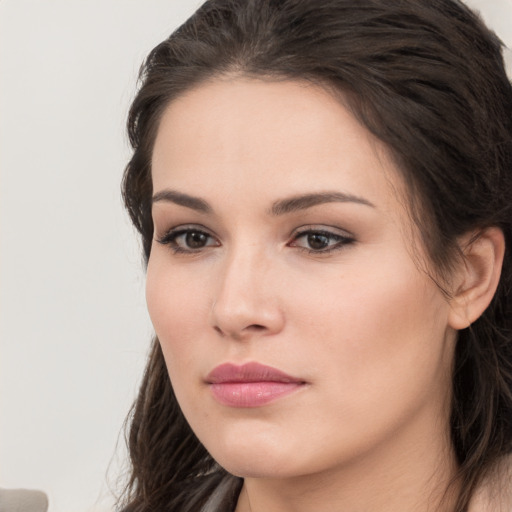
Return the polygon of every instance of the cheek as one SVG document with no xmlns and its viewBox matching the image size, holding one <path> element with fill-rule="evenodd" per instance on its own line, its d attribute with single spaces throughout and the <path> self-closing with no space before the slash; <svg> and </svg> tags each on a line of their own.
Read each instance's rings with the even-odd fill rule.
<svg viewBox="0 0 512 512">
<path fill-rule="evenodd" d="M 379 403 L 385 390 L 388 401 L 390 394 L 416 393 L 421 394 L 430 391 L 440 375 L 446 375 L 450 366 L 450 354 L 444 343 L 446 335 L 447 305 L 438 288 L 408 260 L 362 266 L 360 271 L 354 266 L 337 279 L 324 282 L 321 288 L 313 289 L 302 302 L 296 316 L 300 319 L 300 329 L 316 341 L 316 348 L 311 357 L 313 373 L 321 372 L 331 375 L 335 388 L 342 391 L 348 403 L 355 396 L 354 408 L 365 403 Z M 305 296 L 299 292 L 294 296 Z"/>
<path fill-rule="evenodd" d="M 198 338 L 197 333 L 200 323 L 204 319 L 211 307 L 204 289 L 200 287 L 198 281 L 191 281 L 191 275 L 169 265 L 165 258 L 158 254 L 152 255 L 148 264 L 146 286 L 146 298 L 149 315 L 166 357 L 169 361 L 168 352 L 172 350 L 181 358 L 193 358 L 193 353 L 188 354 L 196 344 L 192 342 Z"/>
</svg>

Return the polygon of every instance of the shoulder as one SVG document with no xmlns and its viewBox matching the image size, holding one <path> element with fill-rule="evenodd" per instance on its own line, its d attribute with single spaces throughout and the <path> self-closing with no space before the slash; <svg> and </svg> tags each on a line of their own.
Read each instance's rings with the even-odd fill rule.
<svg viewBox="0 0 512 512">
<path fill-rule="evenodd" d="M 477 488 L 468 508 L 468 512 L 512 512 L 512 455 L 509 455 L 500 461 L 489 475 L 484 480 L 481 485 Z"/>
</svg>

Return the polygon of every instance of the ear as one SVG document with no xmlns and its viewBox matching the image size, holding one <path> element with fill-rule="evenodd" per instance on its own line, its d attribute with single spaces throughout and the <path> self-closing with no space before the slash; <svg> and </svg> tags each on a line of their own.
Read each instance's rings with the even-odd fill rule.
<svg viewBox="0 0 512 512">
<path fill-rule="evenodd" d="M 451 300 L 451 309 L 448 320 L 451 327 L 458 330 L 466 328 L 480 317 L 490 303 L 497 289 L 500 278 L 505 249 L 505 242 L 502 230 L 496 227 L 489 227 L 480 232 L 473 232 L 463 237 L 460 242 L 460 246 L 463 256 L 457 276 L 455 286 L 455 292 Z"/>
</svg>

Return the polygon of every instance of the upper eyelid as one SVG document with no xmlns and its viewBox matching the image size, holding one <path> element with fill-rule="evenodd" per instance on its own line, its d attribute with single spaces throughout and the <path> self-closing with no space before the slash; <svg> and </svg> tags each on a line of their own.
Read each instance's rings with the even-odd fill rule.
<svg viewBox="0 0 512 512">
<path fill-rule="evenodd" d="M 326 225 L 322 224 L 311 224 L 307 225 L 304 225 L 294 229 L 290 235 L 291 237 L 299 235 L 310 232 L 321 232 L 338 236 L 349 238 L 355 238 L 354 234 L 347 230 L 339 227 Z"/>
<path fill-rule="evenodd" d="M 161 231 L 162 235 L 160 237 L 169 235 L 170 234 L 182 231 L 199 231 L 209 235 L 215 238 L 219 237 L 210 229 L 200 224 L 179 224 L 175 226 L 160 230 L 156 229 L 154 231 L 155 236 L 157 236 L 157 232 Z"/>
</svg>

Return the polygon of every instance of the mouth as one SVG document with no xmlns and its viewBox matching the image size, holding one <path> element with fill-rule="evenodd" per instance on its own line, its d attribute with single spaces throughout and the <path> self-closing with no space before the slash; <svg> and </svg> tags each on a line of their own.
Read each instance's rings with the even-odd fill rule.
<svg viewBox="0 0 512 512">
<path fill-rule="evenodd" d="M 254 362 L 239 366 L 231 363 L 226 363 L 218 366 L 209 373 L 206 380 L 214 399 L 223 405 L 242 408 L 259 407 L 275 401 L 303 388 L 306 384 L 304 380 L 291 376 L 275 368 Z"/>
</svg>

